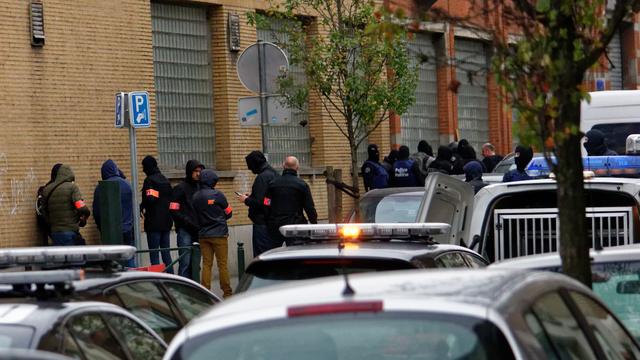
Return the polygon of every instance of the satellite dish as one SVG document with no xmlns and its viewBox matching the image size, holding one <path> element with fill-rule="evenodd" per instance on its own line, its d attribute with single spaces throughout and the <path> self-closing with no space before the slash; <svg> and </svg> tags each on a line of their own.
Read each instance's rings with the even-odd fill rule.
<svg viewBox="0 0 640 360">
<path fill-rule="evenodd" d="M 255 93 L 274 93 L 278 92 L 278 87 L 277 78 L 288 69 L 289 63 L 285 52 L 275 44 L 268 42 L 259 41 L 259 42 L 248 47 L 241 53 L 237 61 L 237 73 L 241 82 L 246 88 Z M 261 67 L 263 67 L 264 84 L 262 90 L 260 84 Z"/>
</svg>

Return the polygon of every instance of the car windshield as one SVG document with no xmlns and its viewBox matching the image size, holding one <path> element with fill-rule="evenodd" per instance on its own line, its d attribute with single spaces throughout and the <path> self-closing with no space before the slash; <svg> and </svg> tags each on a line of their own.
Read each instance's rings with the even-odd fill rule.
<svg viewBox="0 0 640 360">
<path fill-rule="evenodd" d="M 607 143 L 609 149 L 613 150 L 619 154 L 622 155 L 626 153 L 626 139 L 629 135 L 640 133 L 640 121 L 635 123 L 610 123 L 594 125 L 592 129 L 596 129 L 602 131 L 605 135 Z"/>
<path fill-rule="evenodd" d="M 19 348 L 28 348 L 30 344 L 32 338 L 34 334 L 34 330 L 30 327 L 19 325 L 0 325 L 0 349 Z"/>
<path fill-rule="evenodd" d="M 507 156 L 507 157 L 498 163 L 496 167 L 493 169 L 493 173 L 505 173 L 516 168 L 515 163 L 515 157 L 511 156 Z"/>
<path fill-rule="evenodd" d="M 383 197 L 376 197 L 364 198 L 360 203 L 360 216 L 363 223 L 415 223 L 423 196 L 422 192 L 414 195 L 395 195 Z"/>
<path fill-rule="evenodd" d="M 357 273 L 396 270 L 410 269 L 414 267 L 409 262 L 393 259 L 364 259 L 342 258 L 307 258 L 303 259 L 295 259 L 272 261 L 264 261 L 253 263 L 246 271 L 238 286 L 236 292 L 259 288 L 289 281 L 310 279 L 329 276 L 333 276 L 345 273 Z"/>
<path fill-rule="evenodd" d="M 640 340 L 640 261 L 629 261 L 627 262 L 613 262 L 592 264 L 592 289 L 623 323 L 636 339 Z M 546 269 L 557 272 L 561 272 L 560 266 Z"/>
<path fill-rule="evenodd" d="M 410 359 L 433 360 L 458 359 L 514 359 L 510 347 L 500 330 L 491 323 L 484 320 L 471 317 L 448 314 L 406 313 L 388 313 L 326 315 L 282 320 L 256 324 L 218 333 L 205 334 L 181 346 L 179 358 L 185 360 L 225 359 L 230 360 L 283 360 L 287 359 L 324 360 L 378 359 L 383 360 Z"/>
</svg>

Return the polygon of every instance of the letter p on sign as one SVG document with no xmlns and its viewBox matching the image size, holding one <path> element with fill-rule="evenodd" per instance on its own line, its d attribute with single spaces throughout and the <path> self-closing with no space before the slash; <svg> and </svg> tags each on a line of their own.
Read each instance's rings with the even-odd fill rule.
<svg viewBox="0 0 640 360">
<path fill-rule="evenodd" d="M 147 91 L 140 91 L 136 92 L 129 92 L 129 99 L 130 109 L 129 113 L 130 117 L 130 124 L 135 128 L 146 127 L 150 127 L 150 118 L 149 97 Z"/>
</svg>

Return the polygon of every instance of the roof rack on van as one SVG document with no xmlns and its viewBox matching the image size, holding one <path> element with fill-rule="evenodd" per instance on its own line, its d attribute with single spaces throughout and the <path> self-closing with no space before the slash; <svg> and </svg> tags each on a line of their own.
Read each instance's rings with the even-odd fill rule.
<svg viewBox="0 0 640 360">
<path fill-rule="evenodd" d="M 414 240 L 425 239 L 430 240 L 432 235 L 444 234 L 450 231 L 451 225 L 444 223 L 351 223 L 347 224 L 314 224 L 288 225 L 280 227 L 280 231 L 283 236 L 290 238 L 305 238 L 313 240 L 337 240 L 337 239 L 358 241 L 370 239 L 381 240 L 404 239 L 410 239 Z"/>
<path fill-rule="evenodd" d="M 136 248 L 131 246 L 121 245 L 100 245 L 98 246 L 62 246 L 19 248 L 0 249 L 0 268 L 4 268 L 22 266 L 56 267 L 75 266 L 82 266 L 93 263 L 110 263 L 116 261 L 125 261 L 131 258 L 135 255 Z"/>
</svg>

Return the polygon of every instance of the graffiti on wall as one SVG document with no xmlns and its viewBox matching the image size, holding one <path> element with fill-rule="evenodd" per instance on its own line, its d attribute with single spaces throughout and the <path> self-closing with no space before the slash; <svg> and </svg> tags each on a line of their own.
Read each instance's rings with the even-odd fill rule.
<svg viewBox="0 0 640 360">
<path fill-rule="evenodd" d="M 28 168 L 18 176 L 10 176 L 9 162 L 5 153 L 0 153 L 0 215 L 8 215 L 12 216 L 30 211 L 34 211 L 37 183 L 37 177 L 32 166 Z"/>
</svg>

